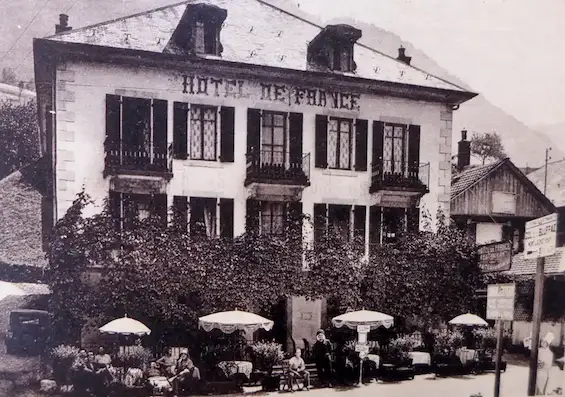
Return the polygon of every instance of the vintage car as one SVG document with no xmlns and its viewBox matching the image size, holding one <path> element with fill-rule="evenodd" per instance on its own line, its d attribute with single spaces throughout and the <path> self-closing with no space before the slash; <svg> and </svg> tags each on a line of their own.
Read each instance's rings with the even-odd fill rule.
<svg viewBox="0 0 565 397">
<path fill-rule="evenodd" d="M 48 311 L 27 309 L 13 310 L 10 314 L 10 322 L 8 331 L 5 340 L 6 350 L 8 354 L 39 354 L 45 346 L 48 334 L 49 324 L 49 315 Z"/>
</svg>

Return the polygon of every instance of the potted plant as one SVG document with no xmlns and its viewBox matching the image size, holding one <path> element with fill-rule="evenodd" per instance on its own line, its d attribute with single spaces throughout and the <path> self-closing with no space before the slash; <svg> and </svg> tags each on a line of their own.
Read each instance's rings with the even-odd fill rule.
<svg viewBox="0 0 565 397">
<path fill-rule="evenodd" d="M 264 391 L 275 391 L 279 389 L 280 381 L 280 375 L 276 376 L 272 376 L 273 367 L 282 363 L 284 356 L 281 344 L 274 342 L 257 342 L 252 345 L 252 350 L 255 364 L 258 368 L 266 373 L 266 375 L 262 381 L 262 387 Z"/>
<path fill-rule="evenodd" d="M 126 369 L 139 369 L 144 370 L 148 364 L 152 357 L 151 352 L 147 349 L 141 346 L 131 346 L 119 352 L 117 357 L 118 365 Z"/>
<path fill-rule="evenodd" d="M 412 364 L 412 359 L 410 353 L 413 349 L 415 345 L 415 339 L 409 336 L 402 336 L 391 340 L 388 345 L 383 351 L 383 362 L 381 368 L 383 378 L 394 378 L 413 379 L 415 375 L 415 370 Z"/>
<path fill-rule="evenodd" d="M 69 382 L 69 373 L 71 368 L 73 364 L 77 358 L 80 350 L 76 347 L 68 345 L 59 345 L 52 350 L 51 354 L 53 361 L 53 376 L 55 381 L 59 387 L 63 385 L 67 385 Z"/>
</svg>

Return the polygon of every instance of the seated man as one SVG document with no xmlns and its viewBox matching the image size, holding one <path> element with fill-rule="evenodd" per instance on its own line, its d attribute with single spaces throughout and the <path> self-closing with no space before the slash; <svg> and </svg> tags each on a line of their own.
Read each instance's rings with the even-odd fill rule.
<svg viewBox="0 0 565 397">
<path fill-rule="evenodd" d="M 199 369 L 196 367 L 194 365 L 188 354 L 188 349 L 183 349 L 177 362 L 175 368 L 175 374 L 174 380 L 176 385 L 176 389 L 182 389 L 186 391 L 193 391 L 197 390 L 200 384 L 201 377 Z"/>
<path fill-rule="evenodd" d="M 288 375 L 289 379 L 289 387 L 292 392 L 293 390 L 293 382 L 297 382 L 301 378 L 304 382 L 304 387 L 307 391 L 310 386 L 310 373 L 306 370 L 305 363 L 301 356 L 301 349 L 296 349 L 295 355 L 289 360 L 289 371 Z"/>
</svg>

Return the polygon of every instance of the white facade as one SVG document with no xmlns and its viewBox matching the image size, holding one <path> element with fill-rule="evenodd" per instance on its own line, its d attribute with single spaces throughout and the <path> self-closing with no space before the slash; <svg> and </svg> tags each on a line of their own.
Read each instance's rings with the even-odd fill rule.
<svg viewBox="0 0 565 397">
<path fill-rule="evenodd" d="M 449 106 L 397 98 L 359 94 L 359 108 L 355 110 L 337 110 L 326 107 L 290 104 L 273 100 L 262 100 L 260 83 L 273 83 L 269 81 L 254 82 L 243 78 L 243 94 L 228 98 L 220 87 L 218 97 L 210 86 L 208 95 L 183 93 L 183 74 L 159 69 L 126 68 L 121 66 L 70 62 L 57 68 L 56 155 L 56 218 L 61 218 L 83 186 L 88 194 L 100 204 L 110 190 L 109 177 L 104 177 L 105 99 L 107 94 L 166 100 L 168 105 L 168 143 L 173 141 L 173 101 L 207 105 L 235 107 L 235 130 L 234 163 L 224 163 L 217 161 L 173 160 L 173 177 L 165 190 L 171 206 L 173 195 L 225 198 L 234 198 L 234 235 L 245 232 L 245 202 L 250 190 L 244 186 L 246 167 L 247 108 L 303 113 L 303 153 L 311 153 L 310 170 L 311 183 L 302 193 L 303 213 L 312 214 L 313 203 L 357 205 L 375 205 L 375 194 L 370 194 L 371 171 L 336 170 L 315 168 L 314 163 L 315 141 L 314 134 L 316 114 L 369 120 L 367 157 L 371 160 L 372 122 L 376 120 L 402 124 L 416 124 L 421 127 L 420 162 L 430 164 L 428 191 L 422 198 L 419 206 L 434 215 L 439 206 L 448 215 L 449 206 L 451 135 L 452 110 Z M 203 77 L 222 78 L 221 74 Z M 322 89 L 331 89 L 331 87 L 314 87 Z"/>
</svg>

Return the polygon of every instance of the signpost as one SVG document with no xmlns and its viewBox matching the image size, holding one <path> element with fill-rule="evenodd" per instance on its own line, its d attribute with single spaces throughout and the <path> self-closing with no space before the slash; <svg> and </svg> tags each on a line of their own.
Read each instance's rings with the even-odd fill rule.
<svg viewBox="0 0 565 397">
<path fill-rule="evenodd" d="M 360 359 L 359 385 L 362 386 L 362 374 L 363 360 L 367 355 L 369 351 L 369 347 L 367 344 L 367 335 L 370 331 L 370 325 L 357 325 L 358 338 L 358 342 L 355 347 L 355 351 L 359 353 Z"/>
<path fill-rule="evenodd" d="M 496 272 L 509 270 L 511 266 L 512 250 L 512 243 L 507 241 L 503 242 L 497 242 L 484 245 L 478 247 L 479 262 L 479 266 L 482 272 Z"/>
<path fill-rule="evenodd" d="M 514 317 L 515 293 L 515 284 L 511 283 L 507 284 L 496 284 L 488 285 L 487 294 L 487 319 L 497 321 L 497 337 L 496 354 L 495 377 L 495 384 L 494 397 L 499 397 L 500 393 L 500 371 L 502 351 L 503 321 L 512 321 Z"/>
<path fill-rule="evenodd" d="M 556 234 L 557 224 L 557 214 L 550 214 L 550 215 L 527 222 L 525 228 L 525 239 L 524 243 L 525 247 L 524 258 L 537 259 L 534 302 L 533 314 L 532 345 L 529 367 L 528 396 L 534 396 L 536 389 L 539 341 L 542 311 L 545 265 L 545 256 L 549 256 L 555 253 Z"/>
</svg>

